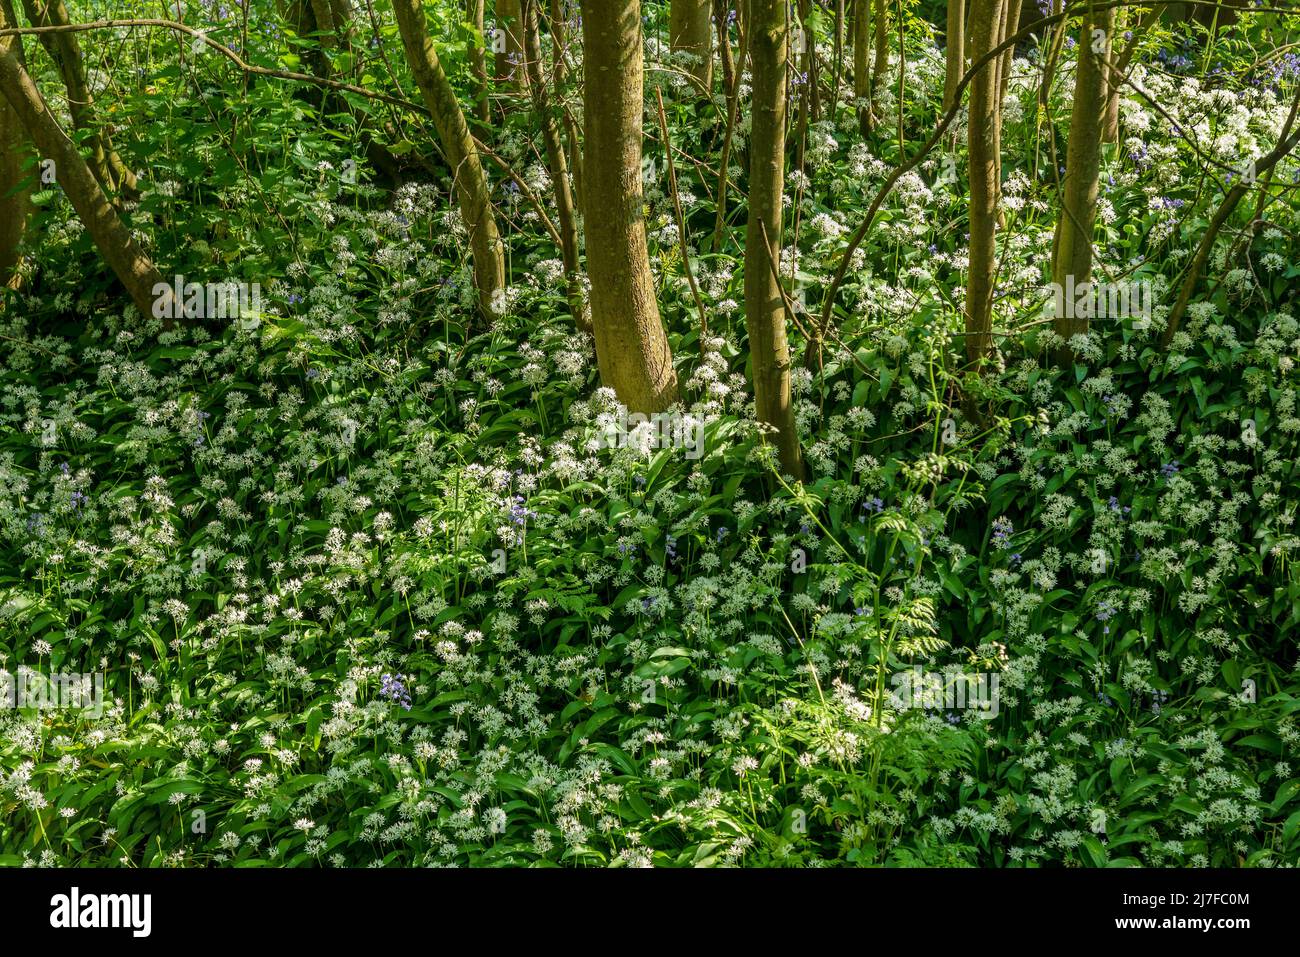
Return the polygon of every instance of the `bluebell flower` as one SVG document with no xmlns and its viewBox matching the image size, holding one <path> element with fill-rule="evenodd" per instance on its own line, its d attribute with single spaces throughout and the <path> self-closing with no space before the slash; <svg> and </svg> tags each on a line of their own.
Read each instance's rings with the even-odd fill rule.
<svg viewBox="0 0 1300 957">
<path fill-rule="evenodd" d="M 993 521 L 992 525 L 993 531 L 992 538 L 992 542 L 996 548 L 1002 549 L 1008 546 L 1011 535 L 1015 533 L 1012 523 L 1004 517 L 999 517 Z"/>
<path fill-rule="evenodd" d="M 510 520 L 515 524 L 521 526 L 525 525 L 529 519 L 537 517 L 538 513 L 528 508 L 523 504 L 525 500 L 522 495 L 515 495 L 510 506 Z"/>
<path fill-rule="evenodd" d="M 380 696 L 391 702 L 399 704 L 408 712 L 411 708 L 411 700 L 401 674 L 395 675 L 385 673 L 381 678 Z"/>
</svg>

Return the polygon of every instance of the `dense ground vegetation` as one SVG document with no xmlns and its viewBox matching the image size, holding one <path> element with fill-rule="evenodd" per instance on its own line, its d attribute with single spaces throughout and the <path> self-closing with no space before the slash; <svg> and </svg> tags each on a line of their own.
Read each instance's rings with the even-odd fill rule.
<svg viewBox="0 0 1300 957">
<path fill-rule="evenodd" d="M 169 13 L 266 69 L 335 76 L 387 99 L 247 73 L 185 33 L 127 26 L 78 34 L 101 117 L 139 188 L 121 207 L 162 277 L 261 283 L 261 308 L 224 320 L 163 320 L 133 307 L 59 184 L 37 181 L 17 275 L 0 310 L 0 668 L 104 675 L 103 714 L 30 708 L 0 712 L 0 864 L 129 866 L 647 865 L 1292 866 L 1300 849 L 1300 577 L 1294 521 L 1300 496 L 1299 162 L 1288 154 L 1257 180 L 1247 166 L 1279 143 L 1300 84 L 1294 17 L 1244 11 L 1229 24 L 1122 7 L 1117 31 L 1136 37 L 1114 142 L 1100 145 L 1093 270 L 1150 286 L 1151 314 L 1099 319 L 1067 344 L 1045 316 L 1079 58 L 1078 20 L 1028 33 L 1013 49 L 1000 106 L 1000 199 L 989 355 L 968 361 L 968 115 L 961 107 L 926 158 L 898 177 L 845 269 L 825 335 L 817 317 L 853 234 L 893 172 L 920 151 L 944 115 L 944 11 L 934 3 L 889 3 L 886 62 L 865 132 L 848 48 L 835 68 L 835 4 L 794 4 L 820 56 L 817 117 L 791 109 L 777 272 L 790 299 L 791 413 L 806 473 L 798 482 L 755 413 L 746 271 L 770 266 L 747 252 L 751 75 L 740 80 L 724 228 L 713 241 L 729 103 L 720 66 L 702 96 L 690 54 L 670 50 L 668 3 L 643 2 L 645 220 L 653 291 L 676 368 L 679 423 L 703 444 L 603 441 L 627 411 L 606 382 L 555 235 L 560 216 L 535 100 L 499 80 L 477 114 L 474 51 L 492 56 L 492 3 L 481 35 L 458 0 L 423 4 L 428 32 L 483 148 L 508 281 L 485 322 L 465 222 L 388 3 L 358 4 L 348 52 L 301 35 L 271 9 L 244 12 L 233 2 L 174 4 Z M 907 707 L 891 692 L 911 669 L 997 676 L 995 710 Z M 539 33 L 548 87 L 554 75 L 552 9 L 570 18 L 558 136 L 582 119 L 583 43 L 576 4 L 554 3 Z M 1178 329 L 1165 336 L 1187 270 L 1226 193 L 1245 176 L 1251 189 L 1223 227 Z M 71 4 L 72 21 L 158 17 L 155 4 L 90 0 Z M 42 90 L 61 89 L 57 62 L 27 34 L 26 66 Z M 794 50 L 789 99 L 807 103 L 809 71 Z M 1055 36 L 1061 51 L 1042 102 L 1045 61 Z M 387 172 L 366 157 L 374 143 L 396 161 Z M 67 130 L 64 96 L 46 94 Z"/>
</svg>

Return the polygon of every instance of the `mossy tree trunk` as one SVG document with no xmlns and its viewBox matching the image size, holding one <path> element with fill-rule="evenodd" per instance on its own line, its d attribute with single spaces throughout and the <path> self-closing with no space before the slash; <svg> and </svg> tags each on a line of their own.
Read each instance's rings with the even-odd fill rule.
<svg viewBox="0 0 1300 957">
<path fill-rule="evenodd" d="M 337 29 L 334 17 L 334 10 L 328 0 L 310 0 L 310 5 L 317 30 L 320 34 L 317 41 L 323 48 L 330 49 L 336 47 L 337 35 Z"/>
<path fill-rule="evenodd" d="M 994 131 L 995 135 L 994 154 L 997 160 L 996 177 L 998 183 L 1002 183 L 1002 158 L 1001 141 L 1002 127 L 1001 112 L 1007 91 L 1014 52 L 1014 48 L 1007 48 L 995 61 L 997 73 L 996 108 L 999 114 Z M 1003 0 L 998 32 L 995 38 L 994 47 L 1000 46 L 1016 32 L 1020 15 L 1021 0 Z M 998 223 L 1000 227 L 1006 227 L 1006 218 L 1005 209 L 998 207 Z"/>
</svg>

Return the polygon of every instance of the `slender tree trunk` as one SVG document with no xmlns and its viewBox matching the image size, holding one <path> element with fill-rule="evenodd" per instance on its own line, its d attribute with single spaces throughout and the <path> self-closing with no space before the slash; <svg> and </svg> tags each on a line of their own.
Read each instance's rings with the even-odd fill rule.
<svg viewBox="0 0 1300 957">
<path fill-rule="evenodd" d="M 577 122 L 570 110 L 565 106 L 568 66 L 566 60 L 568 41 L 561 0 L 550 0 L 550 28 L 553 44 L 553 87 L 555 102 L 562 115 L 576 209 L 580 212 L 583 208 L 583 189 L 581 139 Z"/>
<path fill-rule="evenodd" d="M 1062 51 L 1069 22 L 1067 17 L 1055 24 L 1047 41 L 1047 48 L 1039 94 L 1039 106 L 1045 111 L 1049 104 L 1051 92 L 1054 84 L 1056 70 Z M 1063 0 L 1049 0 L 1049 11 L 1051 15 L 1061 12 Z"/>
<path fill-rule="evenodd" d="M 496 18 L 499 35 L 504 42 L 498 42 L 495 66 L 496 79 L 513 87 L 519 92 L 524 92 L 528 78 L 523 65 L 523 51 L 522 28 L 520 0 L 496 0 Z"/>
<path fill-rule="evenodd" d="M 146 317 L 151 316 L 156 300 L 165 307 L 174 303 L 171 287 L 163 282 L 157 269 L 132 236 L 74 144 L 60 127 L 31 78 L 11 48 L 0 49 L 0 93 L 8 102 L 41 156 L 54 161 L 56 178 L 101 254 L 127 290 L 138 310 Z M 9 11 L 0 10 L 0 28 L 10 26 Z M 158 286 L 166 290 L 159 298 L 153 292 Z"/>
<path fill-rule="evenodd" d="M 639 0 L 583 0 L 582 25 L 585 52 L 584 101 L 585 153 L 584 172 L 586 245 L 592 315 L 601 379 L 630 411 L 646 414 L 665 410 L 677 400 L 677 378 L 667 337 L 661 322 L 647 250 L 643 206 L 642 169 L 643 74 L 641 5 Z"/>
<path fill-rule="evenodd" d="M 805 153 L 811 108 L 811 96 L 814 89 L 812 60 L 810 49 L 813 39 L 812 30 L 804 28 L 787 38 L 788 56 L 793 60 L 798 53 L 800 68 L 794 71 L 797 89 L 796 118 L 794 125 L 794 156 L 793 167 L 802 172 L 805 168 Z M 807 20 L 809 0 L 798 0 L 797 7 L 790 10 L 790 17 L 798 20 L 792 21 L 803 25 Z M 799 50 L 794 50 L 795 38 L 803 35 L 803 42 Z"/>
<path fill-rule="evenodd" d="M 806 99 L 809 118 L 813 123 L 819 120 L 821 111 L 820 64 L 816 46 L 816 34 L 809 22 L 813 0 L 801 0 L 800 12 L 803 40 L 802 60 L 803 82 L 807 89 Z"/>
<path fill-rule="evenodd" d="M 312 5 L 308 0 L 282 0 L 282 14 L 291 27 L 298 38 L 305 38 L 318 31 L 314 15 Z M 318 42 L 315 49 L 309 51 L 308 56 L 314 61 L 320 60 L 321 56 L 319 48 L 323 45 Z M 317 68 L 314 72 L 318 75 L 327 75 L 328 72 L 321 63 L 316 63 Z"/>
<path fill-rule="evenodd" d="M 1106 95 L 1104 58 L 1109 59 L 1114 8 L 1103 11 L 1088 11 L 1083 18 L 1079 41 L 1075 85 L 1063 188 L 1062 206 L 1056 229 L 1052 273 L 1053 281 L 1065 289 L 1071 278 L 1075 287 L 1091 281 L 1093 261 L 1092 244 L 1099 187 L 1101 121 Z M 1088 316 L 1077 316 L 1072 309 L 1052 319 L 1055 332 L 1065 340 L 1089 330 Z M 1065 365 L 1073 359 L 1068 346 L 1057 351 L 1057 361 Z"/>
<path fill-rule="evenodd" d="M 356 37 L 356 30 L 353 20 L 354 13 L 351 0 L 329 0 L 336 34 L 341 47 L 345 50 L 351 51 L 353 43 Z"/>
<path fill-rule="evenodd" d="M 495 221 L 488 182 L 466 121 L 451 85 L 443 70 L 429 36 L 423 8 L 418 0 L 393 0 L 393 6 L 408 61 L 432 118 L 451 171 L 462 219 L 469 233 L 476 289 L 482 314 L 490 323 L 499 312 L 506 284 L 503 249 Z"/>
<path fill-rule="evenodd" d="M 945 113 L 952 107 L 956 99 L 956 90 L 965 72 L 965 0 L 948 0 L 945 48 L 946 62 L 943 108 Z"/>
<path fill-rule="evenodd" d="M 888 0 L 875 0 L 873 17 L 874 31 L 874 57 L 871 74 L 871 108 L 874 116 L 879 92 L 885 82 L 888 63 Z"/>
<path fill-rule="evenodd" d="M 864 136 L 870 135 L 873 123 L 871 103 L 872 98 L 871 61 L 871 38 L 869 13 L 872 0 L 854 0 L 852 27 L 853 41 L 854 95 L 857 102 L 859 127 Z"/>
<path fill-rule="evenodd" d="M 1007 10 L 1007 14 L 1003 24 L 1003 29 L 999 39 L 999 45 L 1018 32 L 1022 4 L 1022 0 L 1004 0 Z M 1000 58 L 999 69 L 999 109 L 1006 96 L 1015 51 L 1013 47 L 1006 50 Z"/>
<path fill-rule="evenodd" d="M 542 55 L 539 31 L 538 0 L 523 0 L 523 20 L 526 62 L 534 111 L 541 125 L 549 172 L 553 184 L 561 238 L 562 255 L 565 269 L 569 303 L 576 324 L 586 331 L 591 331 L 585 316 L 580 278 L 579 239 L 566 155 L 563 147 L 558 123 L 550 102 L 542 71 Z"/>
<path fill-rule="evenodd" d="M 491 122 L 488 77 L 486 69 L 486 45 L 474 44 L 468 49 L 468 55 L 471 73 L 475 81 L 474 85 L 475 95 L 473 112 L 478 121 L 485 124 Z M 484 36 L 485 22 L 485 0 L 467 0 L 466 16 L 468 21 L 478 32 L 485 44 L 490 41 Z"/>
<path fill-rule="evenodd" d="M 317 28 L 321 35 L 317 42 L 323 47 L 329 49 L 336 45 L 337 35 L 337 30 L 334 18 L 334 11 L 329 0 L 310 0 L 311 8 Z"/>
<path fill-rule="evenodd" d="M 691 54 L 695 59 L 687 69 L 704 90 L 712 90 L 713 61 L 710 28 L 710 0 L 670 0 L 670 43 L 673 51 Z"/>
<path fill-rule="evenodd" d="M 843 64 L 843 55 L 846 9 L 846 0 L 836 0 L 835 12 L 833 46 L 834 61 L 831 80 L 832 98 L 830 116 L 833 124 L 837 122 Z"/>
<path fill-rule="evenodd" d="M 723 92 L 726 97 L 731 97 L 737 81 L 735 60 L 730 41 L 729 17 L 730 9 L 729 0 L 713 0 L 712 8 L 722 74 Z"/>
<path fill-rule="evenodd" d="M 91 133 L 86 142 L 90 152 L 89 166 L 103 190 L 111 196 L 119 191 L 129 198 L 135 198 L 139 193 L 135 177 L 113 148 L 108 131 L 97 121 L 80 46 L 74 32 L 38 34 L 39 40 L 58 68 L 67 92 L 69 112 L 75 129 Z M 33 26 L 70 25 L 70 18 L 63 0 L 24 0 L 23 6 Z"/>
<path fill-rule="evenodd" d="M 782 471 L 801 481 L 805 474 L 794 416 L 791 389 L 791 363 L 786 331 L 783 293 L 771 264 L 779 264 L 781 238 L 785 143 L 787 29 L 784 0 L 749 0 L 753 85 L 748 224 L 746 238 L 745 286 L 746 321 L 753 372 L 756 418 L 776 428 L 775 441 Z"/>
<path fill-rule="evenodd" d="M 1001 140 L 1002 126 L 1001 115 L 1007 89 L 1014 52 L 1014 48 L 1009 48 L 996 59 L 997 77 L 996 105 L 998 112 L 998 120 L 995 130 L 995 154 L 997 161 L 996 175 L 999 186 L 1002 181 L 1002 159 Z M 999 31 L 994 45 L 999 46 L 1016 32 L 1021 6 L 1021 0 L 1003 0 L 1002 4 L 1003 8 Z M 1007 224 L 1005 208 L 998 207 L 998 226 L 1004 228 Z"/>
<path fill-rule="evenodd" d="M 728 190 L 731 156 L 739 108 L 740 81 L 744 71 L 748 55 L 749 31 L 747 17 L 741 17 L 740 34 L 735 69 L 736 82 L 728 99 L 727 122 L 719 162 L 719 180 L 716 198 L 716 210 L 713 245 L 714 251 L 720 251 L 723 243 L 728 201 Z M 743 8 L 745 0 L 738 0 L 737 13 Z"/>
<path fill-rule="evenodd" d="M 33 174 L 23 167 L 34 155 L 26 132 L 18 116 L 5 97 L 0 96 L 0 287 L 10 283 L 20 258 L 18 247 L 24 235 L 31 208 L 31 187 L 19 188 L 19 184 Z M 21 36 L 0 37 L 0 54 L 11 54 L 25 70 L 25 63 Z M 17 21 L 10 0 L 0 0 L 0 18 L 16 26 Z"/>
<path fill-rule="evenodd" d="M 1123 79 L 1132 63 L 1140 42 L 1145 34 L 1164 12 L 1165 4 L 1160 4 L 1144 12 L 1121 53 L 1115 60 L 1115 71 L 1107 71 L 1107 97 L 1103 116 L 1101 138 L 1104 143 L 1113 143 L 1118 141 L 1118 121 L 1120 92 L 1123 86 Z"/>
<path fill-rule="evenodd" d="M 969 262 L 965 317 L 967 358 L 974 364 L 989 354 L 992 342 L 992 307 L 995 265 L 995 234 L 1000 195 L 998 176 L 998 128 L 1000 121 L 998 106 L 996 59 L 981 68 L 971 81 L 968 152 L 970 161 Z M 993 49 L 1001 17 L 1002 0 L 971 0 L 969 31 L 972 64 Z"/>
<path fill-rule="evenodd" d="M 1010 0 L 1002 0 L 997 19 L 994 24 L 992 43 L 993 48 L 1000 45 L 1005 35 L 1007 18 Z M 1002 86 L 1002 76 L 1003 56 L 998 56 L 991 65 L 994 71 L 995 85 L 1000 94 Z"/>
</svg>

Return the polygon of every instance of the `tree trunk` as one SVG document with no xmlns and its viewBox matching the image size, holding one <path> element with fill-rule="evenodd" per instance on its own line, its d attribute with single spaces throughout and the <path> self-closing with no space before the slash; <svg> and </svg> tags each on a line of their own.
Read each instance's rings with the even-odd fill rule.
<svg viewBox="0 0 1300 957">
<path fill-rule="evenodd" d="M 88 165 L 66 133 L 61 129 L 26 70 L 12 49 L 0 49 L 0 93 L 7 100 L 42 157 L 54 161 L 56 178 L 102 256 L 126 288 L 138 310 L 147 318 L 154 312 L 156 286 L 164 288 L 160 304 L 166 306 L 174 302 L 171 287 L 164 283 L 153 263 L 136 242 L 110 202 Z M 10 26 L 9 12 L 0 10 L 0 28 Z"/>
<path fill-rule="evenodd" d="M 670 11 L 670 41 L 673 52 L 689 53 L 695 58 L 687 70 L 706 92 L 712 89 L 713 58 L 710 31 L 710 0 L 671 0 Z"/>
<path fill-rule="evenodd" d="M 843 51 L 845 30 L 846 0 L 835 0 L 835 12 L 833 46 L 833 53 L 834 61 L 832 70 L 831 87 L 832 95 L 830 113 L 832 124 L 836 124 L 838 117 L 838 106 L 841 90 L 841 80 L 843 64 Z"/>
<path fill-rule="evenodd" d="M 558 123 L 549 101 L 548 91 L 542 75 L 542 60 L 539 27 L 538 0 L 523 0 L 523 22 L 526 62 L 534 111 L 542 127 L 548 170 L 553 184 L 558 216 L 569 303 L 576 325 L 589 331 L 589 324 L 585 318 L 580 278 L 579 241 L 566 155 L 563 147 Z"/>
<path fill-rule="evenodd" d="M 109 134 L 97 121 L 80 46 L 73 32 L 38 34 L 39 40 L 58 68 L 66 89 L 69 111 L 75 129 L 89 132 L 86 143 L 90 151 L 89 167 L 103 190 L 111 195 L 120 191 L 130 199 L 139 196 L 136 178 L 113 148 Z M 63 0 L 24 0 L 23 6 L 33 26 L 70 25 L 70 18 Z"/>
<path fill-rule="evenodd" d="M 32 190 L 30 186 L 19 190 L 19 184 L 33 174 L 23 169 L 26 161 L 34 157 L 26 132 L 17 115 L 4 97 L 0 95 L 0 287 L 9 284 L 20 258 L 18 247 L 25 233 L 27 221 L 31 210 L 30 198 Z M 0 53 L 10 53 L 25 68 L 21 36 L 0 37 Z M 9 0 L 0 0 L 0 18 L 16 25 L 16 18 Z"/>
<path fill-rule="evenodd" d="M 1015 48 L 1008 48 L 996 60 L 997 78 L 996 106 L 998 113 L 998 121 L 995 128 L 995 147 L 994 154 L 997 160 L 996 176 L 999 187 L 1002 180 L 1001 123 L 1001 114 L 1006 93 Z M 1021 8 L 1021 0 L 1003 0 L 1003 7 L 999 30 L 994 47 L 999 46 L 1016 32 Z M 998 208 L 998 226 L 1006 228 L 1006 214 L 1004 209 Z"/>
<path fill-rule="evenodd" d="M 870 66 L 871 42 L 869 11 L 872 0 L 854 0 L 852 27 L 853 41 L 854 94 L 858 109 L 859 127 L 864 137 L 870 134 L 873 121 L 871 105 L 872 87 Z"/>
<path fill-rule="evenodd" d="M 965 316 L 967 358 L 975 364 L 989 353 L 992 342 L 992 309 L 995 263 L 995 234 L 1000 195 L 998 164 L 1000 111 L 998 111 L 996 58 L 980 69 L 971 82 L 968 150 L 970 163 L 969 264 Z M 1000 24 L 1003 0 L 972 0 L 969 27 L 972 64 L 993 49 Z"/>
<path fill-rule="evenodd" d="M 641 5 L 639 0 L 583 0 L 582 25 L 585 53 L 584 102 L 585 150 L 584 173 L 586 245 L 592 315 L 601 379 L 630 411 L 646 414 L 665 410 L 677 400 L 677 378 L 655 295 L 645 236 L 642 179 L 643 70 Z"/>
<path fill-rule="evenodd" d="M 1002 41 L 1005 35 L 1006 27 L 1006 19 L 1008 12 L 1009 0 L 1002 0 L 998 14 L 998 19 L 994 21 L 994 26 L 991 44 L 991 48 L 997 47 Z M 1001 78 L 1003 61 L 1003 56 L 998 56 L 992 63 L 991 67 L 994 71 L 995 83 L 996 88 L 1000 91 L 1002 86 Z M 1001 101 L 999 97 L 999 106 Z"/>
<path fill-rule="evenodd" d="M 800 66 L 792 69 L 796 79 L 797 99 L 795 106 L 793 168 L 805 172 L 805 153 L 811 108 L 811 91 L 815 88 L 813 81 L 812 53 L 813 31 L 805 28 L 787 36 L 787 54 L 792 62 L 798 54 Z M 807 22 L 810 0 L 798 0 L 797 6 L 790 9 L 791 20 L 801 25 Z M 801 50 L 793 49 L 800 34 L 804 37 Z"/>
<path fill-rule="evenodd" d="M 336 45 L 337 35 L 337 30 L 334 18 L 334 11 L 328 0 L 310 0 L 310 5 L 319 35 L 317 41 L 322 48 L 331 49 Z"/>
<path fill-rule="evenodd" d="M 809 121 L 814 123 L 820 120 L 822 110 L 821 63 L 816 44 L 817 36 L 811 22 L 813 18 L 813 0 L 799 0 L 799 19 L 803 44 L 800 54 L 801 71 L 802 75 L 801 84 L 806 90 L 801 89 L 803 102 L 800 107 L 808 114 Z"/>
<path fill-rule="evenodd" d="M 475 91 L 474 114 L 481 123 L 487 124 L 491 120 L 485 45 L 473 44 L 468 51 L 470 70 L 475 82 L 474 87 Z M 468 21 L 476 30 L 485 43 L 490 42 L 484 36 L 485 23 L 484 0 L 467 0 L 466 14 Z"/>
<path fill-rule="evenodd" d="M 739 110 L 740 83 L 748 56 L 749 29 L 747 17 L 739 16 L 746 0 L 738 0 L 737 12 L 740 32 L 738 49 L 735 64 L 735 82 L 728 97 L 726 125 L 719 163 L 719 180 L 716 195 L 716 209 L 713 247 L 716 252 L 722 249 L 727 213 L 731 156 Z"/>
<path fill-rule="evenodd" d="M 1115 69 L 1105 71 L 1107 75 L 1107 96 L 1103 116 L 1101 138 L 1103 143 L 1114 143 L 1118 141 L 1118 118 L 1120 93 L 1124 83 L 1123 79 L 1132 63 L 1140 42 L 1147 31 L 1160 17 L 1164 11 L 1164 5 L 1160 4 L 1146 11 L 1132 31 L 1123 51 L 1115 60 Z"/>
<path fill-rule="evenodd" d="M 888 0 L 875 0 L 873 20 L 874 26 L 874 56 L 871 79 L 871 109 L 874 117 L 878 94 L 885 80 L 888 63 L 888 15 L 887 10 Z"/>
<path fill-rule="evenodd" d="M 1065 290 L 1071 277 L 1075 288 L 1092 280 L 1092 245 L 1099 185 L 1101 123 L 1106 94 L 1104 58 L 1109 59 L 1114 8 L 1103 11 L 1088 11 L 1083 18 L 1079 41 L 1075 85 L 1062 195 L 1062 207 L 1056 228 L 1052 273 L 1053 281 Z M 1088 318 L 1073 315 L 1073 309 L 1053 318 L 1053 329 L 1063 340 L 1088 331 Z M 1057 361 L 1064 364 L 1073 360 L 1069 347 L 1061 347 L 1056 354 Z"/>
<path fill-rule="evenodd" d="M 284 16 L 299 37 L 316 36 L 315 46 L 307 51 L 306 59 L 313 74 L 324 79 L 338 79 L 338 73 L 326 50 L 336 48 L 341 43 L 345 49 L 350 51 L 357 34 L 350 7 L 345 0 L 334 0 L 322 5 L 322 16 L 328 17 L 324 26 L 316 20 L 316 5 L 305 0 L 280 5 Z M 347 114 L 359 133 L 359 139 L 365 145 L 367 161 L 395 187 L 403 182 L 404 162 L 379 142 L 367 116 L 335 92 L 312 86 L 298 91 L 298 95 L 318 109 L 336 110 Z M 434 169 L 418 157 L 411 157 L 431 173 Z"/>
<path fill-rule="evenodd" d="M 523 66 L 523 49 L 521 7 L 521 0 L 496 0 L 496 23 L 498 31 L 496 45 L 495 74 L 497 80 L 514 87 L 517 92 L 524 92 L 528 77 Z"/>
<path fill-rule="evenodd" d="M 1007 14 L 1003 22 L 1003 27 L 999 40 L 999 44 L 1005 41 L 1018 32 L 1022 0 L 1005 0 Z M 999 110 L 1006 96 L 1012 64 L 1014 57 L 1014 47 L 1008 49 L 1000 56 L 999 71 Z"/>
<path fill-rule="evenodd" d="M 1065 18 L 1055 24 L 1045 45 L 1046 49 L 1042 70 L 1042 79 L 1039 91 L 1039 106 L 1044 112 L 1048 107 L 1058 65 L 1070 19 Z M 1054 15 L 1062 11 L 1062 0 L 1048 0 L 1049 15 Z"/>
<path fill-rule="evenodd" d="M 331 9 L 336 35 L 342 48 L 351 52 L 353 42 L 356 37 L 356 30 L 353 20 L 353 10 L 351 0 L 330 0 Z"/>
<path fill-rule="evenodd" d="M 737 81 L 735 60 L 730 41 L 729 16 L 730 5 L 729 0 L 713 0 L 713 18 L 717 35 L 719 58 L 722 74 L 723 93 L 727 97 L 731 97 Z"/>
<path fill-rule="evenodd" d="M 748 223 L 746 237 L 745 278 L 745 304 L 757 419 L 776 428 L 775 440 L 782 471 L 801 481 L 805 474 L 794 417 L 791 390 L 791 364 L 786 330 L 783 294 L 771 264 L 779 264 L 782 232 L 782 204 L 785 145 L 787 29 L 784 0 L 749 0 L 753 86 Z"/>
<path fill-rule="evenodd" d="M 581 138 L 576 120 L 565 104 L 568 69 L 566 58 L 567 45 L 566 22 L 563 16 L 561 0 L 549 0 L 550 10 L 550 29 L 553 45 L 553 88 L 556 104 L 562 115 L 576 210 L 583 210 L 583 192 Z"/>
<path fill-rule="evenodd" d="M 952 107 L 956 99 L 956 89 L 965 73 L 965 0 L 948 0 L 945 48 L 946 62 L 943 107 L 945 113 Z"/>
<path fill-rule="evenodd" d="M 481 312 L 489 324 L 500 311 L 506 283 L 503 249 L 495 221 L 488 182 L 466 121 L 451 85 L 443 70 L 428 34 L 424 11 L 419 0 L 393 0 L 393 6 L 407 58 L 439 136 L 443 151 L 450 166 L 461 215 L 470 237 L 475 283 Z"/>
</svg>

